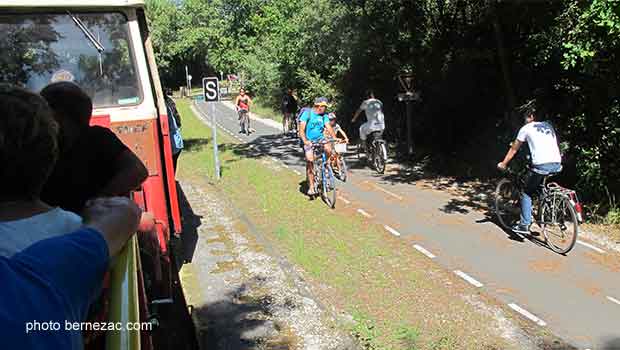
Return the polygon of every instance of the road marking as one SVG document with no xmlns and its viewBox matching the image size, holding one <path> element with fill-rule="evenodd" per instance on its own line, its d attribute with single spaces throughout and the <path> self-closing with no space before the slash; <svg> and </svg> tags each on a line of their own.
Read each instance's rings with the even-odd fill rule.
<svg viewBox="0 0 620 350">
<path fill-rule="evenodd" d="M 577 240 L 577 243 L 603 254 L 605 253 L 605 251 L 595 246 L 583 241 L 579 240 Z"/>
<path fill-rule="evenodd" d="M 301 175 L 301 172 L 297 171 L 299 170 L 293 169 L 293 172 L 298 175 Z"/>
<path fill-rule="evenodd" d="M 273 162 L 277 163 L 278 161 L 278 159 L 274 157 L 270 157 Z"/>
<path fill-rule="evenodd" d="M 413 247 L 421 253 L 428 257 L 432 259 L 436 257 L 436 256 L 429 251 L 423 247 L 417 244 L 414 244 Z"/>
<path fill-rule="evenodd" d="M 529 319 L 538 325 L 543 327 L 547 325 L 546 322 L 545 322 L 533 314 L 526 310 L 522 308 L 518 305 L 514 303 L 509 303 L 508 306 L 525 317 Z"/>
<path fill-rule="evenodd" d="M 283 167 L 288 169 L 289 167 L 287 164 L 283 163 L 282 165 Z"/>
<path fill-rule="evenodd" d="M 610 301 L 619 305 L 620 305 L 620 300 L 617 299 L 610 296 L 605 297 Z"/>
<path fill-rule="evenodd" d="M 351 202 L 345 198 L 341 196 L 338 196 L 338 198 L 346 204 L 351 204 Z"/>
<path fill-rule="evenodd" d="M 397 199 L 402 201 L 404 199 L 403 197 L 385 189 L 377 185 L 378 184 L 371 183 L 373 187 L 374 187 L 379 190 Z"/>
<path fill-rule="evenodd" d="M 362 209 L 357 209 L 357 212 L 364 216 L 371 219 L 372 215 Z"/>
<path fill-rule="evenodd" d="M 469 283 L 478 288 L 482 287 L 484 285 L 483 284 L 467 274 L 460 270 L 455 270 L 454 273 L 458 276 L 462 278 Z"/>
<path fill-rule="evenodd" d="M 391 227 L 387 225 L 384 225 L 384 228 L 391 233 L 396 236 L 401 236 L 400 232 L 399 232 Z"/>
</svg>

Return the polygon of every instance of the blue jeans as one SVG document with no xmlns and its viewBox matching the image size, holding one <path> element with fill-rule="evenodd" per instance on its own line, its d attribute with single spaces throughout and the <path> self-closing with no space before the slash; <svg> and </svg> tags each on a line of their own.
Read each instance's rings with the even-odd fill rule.
<svg viewBox="0 0 620 350">
<path fill-rule="evenodd" d="M 520 225 L 529 227 L 532 222 L 532 196 L 537 193 L 544 179 L 544 177 L 551 174 L 560 172 L 562 168 L 561 163 L 544 163 L 546 164 L 532 165 L 526 181 L 526 185 L 521 197 L 521 206 Z"/>
</svg>

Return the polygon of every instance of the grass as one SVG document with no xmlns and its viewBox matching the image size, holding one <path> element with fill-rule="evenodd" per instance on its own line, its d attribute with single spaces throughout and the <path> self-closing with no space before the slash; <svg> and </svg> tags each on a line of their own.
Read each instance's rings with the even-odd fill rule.
<svg viewBox="0 0 620 350">
<path fill-rule="evenodd" d="M 253 101 L 252 112 L 260 116 L 261 117 L 271 119 L 280 123 L 282 123 L 282 117 L 283 117 L 281 112 L 274 109 L 266 103 L 261 99 L 257 97 Z"/>
<path fill-rule="evenodd" d="M 348 330 L 362 342 L 366 349 L 404 350 L 510 348 L 493 330 L 494 321 L 463 300 L 458 293 L 471 293 L 465 285 L 452 282 L 450 275 L 410 249 L 411 242 L 391 236 L 380 226 L 360 217 L 351 209 L 329 210 L 320 200 L 310 201 L 299 192 L 301 177 L 265 159 L 255 155 L 244 145 L 234 143 L 228 136 L 219 133 L 223 177 L 217 185 L 251 220 L 280 253 L 290 261 L 303 269 L 306 279 L 314 286 L 313 291 L 323 303 L 353 315 L 356 322 Z M 194 116 L 187 100 L 179 100 L 177 106 L 183 119 L 183 132 L 187 146 L 180 159 L 179 176 L 191 181 L 194 177 L 213 177 L 213 158 L 210 129 Z"/>
</svg>

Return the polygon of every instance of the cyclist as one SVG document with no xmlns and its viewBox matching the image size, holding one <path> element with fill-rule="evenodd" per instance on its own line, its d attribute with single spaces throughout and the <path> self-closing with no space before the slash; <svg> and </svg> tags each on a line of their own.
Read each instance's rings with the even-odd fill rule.
<svg viewBox="0 0 620 350">
<path fill-rule="evenodd" d="M 287 92 L 282 99 L 281 109 L 283 114 L 283 133 L 289 132 L 290 127 L 292 123 L 292 119 L 298 108 L 298 104 L 297 99 L 294 94 L 292 89 L 288 87 Z"/>
<path fill-rule="evenodd" d="M 312 143 L 322 141 L 325 137 L 325 131 L 327 130 L 328 135 L 335 136 L 334 132 L 330 124 L 326 110 L 328 103 L 328 99 L 324 97 L 320 97 L 315 99 L 313 108 L 305 110 L 300 117 L 299 136 L 303 142 L 306 161 L 306 171 L 309 188 L 307 194 L 312 197 L 316 195 L 314 188 L 313 164 L 314 158 L 314 152 Z M 332 152 L 330 143 L 324 143 L 324 149 L 329 158 Z"/>
<path fill-rule="evenodd" d="M 516 139 L 504 158 L 497 166 L 501 170 L 507 169 L 508 164 L 515 155 L 523 143 L 527 142 L 530 151 L 532 164 L 529 171 L 524 192 L 521 197 L 521 212 L 520 221 L 513 226 L 512 230 L 518 233 L 529 234 L 532 221 L 532 196 L 536 194 L 540 187 L 545 176 L 560 172 L 562 168 L 561 163 L 561 156 L 557 140 L 556 132 L 551 124 L 545 121 L 537 121 L 536 101 L 532 100 L 521 108 L 524 112 L 525 124 L 519 131 Z"/>
<path fill-rule="evenodd" d="M 337 139 L 337 141 L 346 144 L 350 143 L 348 137 L 345 132 L 337 122 L 337 118 L 334 112 L 328 114 L 329 123 L 334 133 L 333 138 Z M 339 157 L 342 156 L 335 150 L 332 154 L 331 160 L 332 164 L 332 167 L 337 169 L 339 175 L 341 170 L 340 167 Z M 326 134 L 325 136 L 327 137 L 331 136 Z M 340 139 L 339 134 L 341 137 Z"/>
<path fill-rule="evenodd" d="M 248 128 L 250 133 L 256 131 L 250 127 L 250 120 L 249 115 L 250 111 L 250 107 L 252 104 L 252 100 L 248 94 L 247 96 L 245 89 L 241 88 L 238 95 L 235 100 L 235 107 L 238 114 L 238 118 L 240 121 L 244 113 L 248 113 Z M 241 133 L 245 130 L 240 130 Z"/>
<path fill-rule="evenodd" d="M 334 132 L 334 135 L 336 139 L 343 141 L 348 144 L 349 142 L 348 136 L 337 122 L 337 118 L 335 114 L 336 113 L 329 113 L 328 116 L 329 122 Z M 341 138 L 338 137 L 339 133 L 343 137 Z"/>
<path fill-rule="evenodd" d="M 366 95 L 367 99 L 363 101 L 359 108 L 355 113 L 352 119 L 352 123 L 355 122 L 362 112 L 365 112 L 367 120 L 364 124 L 361 125 L 359 129 L 362 146 L 365 150 L 367 136 L 374 132 L 378 131 L 382 132 L 385 128 L 385 119 L 383 111 L 383 104 L 380 100 L 376 98 L 373 91 L 369 90 Z"/>
</svg>

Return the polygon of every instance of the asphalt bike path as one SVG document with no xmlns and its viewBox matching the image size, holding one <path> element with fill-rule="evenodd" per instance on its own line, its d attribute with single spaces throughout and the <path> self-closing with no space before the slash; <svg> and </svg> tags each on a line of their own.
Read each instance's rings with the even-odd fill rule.
<svg viewBox="0 0 620 350">
<path fill-rule="evenodd" d="M 488 212 L 468 199 L 450 193 L 450 184 L 443 192 L 423 185 L 425 181 L 411 181 L 414 170 L 403 170 L 395 164 L 388 164 L 385 175 L 377 175 L 360 160 L 351 148 L 346 157 L 350 170 L 347 183 L 337 182 L 338 196 L 337 207 L 349 207 L 356 210 L 362 220 L 381 224 L 388 233 L 405 238 L 403 243 L 448 269 L 467 283 L 494 297 L 525 319 L 549 330 L 581 349 L 609 349 L 610 343 L 620 340 L 620 255 L 593 243 L 582 239 L 566 257 L 550 251 L 544 244 L 528 239 L 514 239 L 492 221 Z M 298 139 L 295 135 L 284 135 L 275 121 L 262 122 L 252 118 L 251 127 L 257 131 L 249 135 L 241 134 L 237 115 L 228 102 L 215 103 L 218 130 L 247 145 L 245 152 L 248 157 L 269 156 L 298 175 L 301 182 L 305 177 L 305 167 Z M 205 102 L 197 102 L 195 106 L 207 123 L 212 123 Z"/>
</svg>

